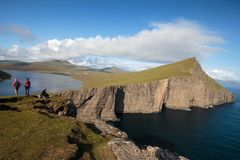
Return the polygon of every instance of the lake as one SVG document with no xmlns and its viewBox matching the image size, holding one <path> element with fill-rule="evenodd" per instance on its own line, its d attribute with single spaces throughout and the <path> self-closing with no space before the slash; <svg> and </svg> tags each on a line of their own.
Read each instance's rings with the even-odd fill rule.
<svg viewBox="0 0 240 160">
<path fill-rule="evenodd" d="M 72 78 L 68 76 L 57 74 L 51 74 L 35 72 L 27 71 L 6 70 L 3 70 L 11 74 L 12 76 L 10 80 L 6 80 L 2 82 L 0 82 L 0 96 L 7 96 L 14 95 L 14 90 L 12 87 L 12 83 L 15 77 L 16 78 L 22 83 L 22 85 L 19 90 L 19 95 L 24 95 L 25 93 L 24 82 L 27 76 L 28 77 L 29 77 L 31 82 L 31 86 L 30 93 L 35 93 L 35 94 L 39 93 L 46 88 L 48 93 L 49 92 L 54 92 L 61 91 L 69 89 L 79 89 L 81 86 L 81 82 Z"/>
<path fill-rule="evenodd" d="M 146 114 L 126 114 L 120 115 L 120 122 L 115 122 L 115 126 L 126 132 L 134 141 L 141 145 L 153 145 L 168 149 L 193 160 L 240 160 L 240 99 L 239 90 L 231 89 L 231 91 L 235 93 L 237 97 L 235 103 L 223 105 L 208 109 L 192 108 L 191 112 L 177 110 L 163 109 L 162 113 Z"/>
</svg>

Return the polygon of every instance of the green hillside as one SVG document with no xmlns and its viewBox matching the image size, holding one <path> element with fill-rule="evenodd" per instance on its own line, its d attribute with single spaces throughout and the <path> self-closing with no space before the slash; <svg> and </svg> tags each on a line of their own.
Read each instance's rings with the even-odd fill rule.
<svg viewBox="0 0 240 160">
<path fill-rule="evenodd" d="M 108 138 L 102 136 L 94 132 L 83 123 L 78 121 L 74 118 L 60 116 L 46 112 L 43 112 L 32 108 L 32 103 L 39 99 L 32 97 L 1 97 L 0 100 L 0 159 L 36 160 L 41 159 L 57 160 L 62 159 L 76 159 L 80 157 L 83 159 L 116 159 L 112 152 L 112 151 L 108 149 L 107 144 Z M 76 144 L 71 144 L 68 137 L 73 134 L 79 135 L 75 138 Z M 57 99 L 56 99 L 47 99 L 56 103 Z"/>
<path fill-rule="evenodd" d="M 91 80 L 84 83 L 84 87 L 86 88 L 93 87 L 101 87 L 113 85 L 123 85 L 148 82 L 166 79 L 171 77 L 188 76 L 196 76 L 206 83 L 207 86 L 213 89 L 222 89 L 222 87 L 214 80 L 210 77 L 203 71 L 202 70 L 197 60 L 193 56 L 193 58 L 186 59 L 178 62 L 161 66 L 147 70 L 142 71 L 138 72 L 129 72 L 118 74 L 113 74 L 103 77 L 98 77 L 98 79 Z M 193 72 L 194 68 L 198 70 L 193 74 Z"/>
<path fill-rule="evenodd" d="M 85 84 L 85 87 L 100 87 L 112 85 L 123 85 L 135 83 L 144 83 L 144 82 L 160 80 L 165 79 L 170 77 L 181 76 L 191 76 L 191 72 L 194 66 L 197 62 L 195 58 L 190 58 L 188 59 L 174 63 L 165 65 L 151 69 L 138 72 L 134 72 L 126 73 L 115 75 L 110 75 L 108 76 L 93 82 L 89 82 Z"/>
</svg>

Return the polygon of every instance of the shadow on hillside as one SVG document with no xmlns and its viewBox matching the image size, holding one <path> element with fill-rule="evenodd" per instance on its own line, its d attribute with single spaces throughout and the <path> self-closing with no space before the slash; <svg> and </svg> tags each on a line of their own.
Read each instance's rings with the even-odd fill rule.
<svg viewBox="0 0 240 160">
<path fill-rule="evenodd" d="M 70 159 L 71 160 L 81 159 L 85 153 L 85 152 L 89 154 L 89 158 L 93 160 L 95 160 L 96 159 L 92 151 L 93 147 L 93 144 L 92 143 L 88 143 L 86 139 L 86 135 L 85 135 L 81 132 L 79 127 L 75 127 L 74 130 L 73 128 L 71 134 L 67 136 L 68 142 L 71 144 L 75 144 L 77 147 L 77 152 L 75 156 Z"/>
<path fill-rule="evenodd" d="M 56 115 L 53 115 L 46 112 L 40 111 L 37 112 L 40 114 L 46 116 L 49 118 L 60 118 Z"/>
<path fill-rule="evenodd" d="M 93 131 L 93 132 L 97 134 L 101 134 L 103 132 L 97 128 L 94 124 L 90 123 L 85 123 L 85 124 L 87 127 L 88 128 Z"/>
<path fill-rule="evenodd" d="M 125 94 L 123 90 L 124 89 L 117 89 L 115 101 L 115 112 L 116 114 L 121 113 L 123 113 L 124 109 L 124 100 Z"/>
<path fill-rule="evenodd" d="M 0 107 L 0 111 L 15 111 L 20 112 L 20 110 L 16 107 L 12 107 L 7 105 L 1 104 Z"/>
<path fill-rule="evenodd" d="M 1 103 L 12 102 L 17 102 L 22 98 L 20 97 L 7 97 L 5 98 L 6 97 L 0 99 Z"/>
</svg>

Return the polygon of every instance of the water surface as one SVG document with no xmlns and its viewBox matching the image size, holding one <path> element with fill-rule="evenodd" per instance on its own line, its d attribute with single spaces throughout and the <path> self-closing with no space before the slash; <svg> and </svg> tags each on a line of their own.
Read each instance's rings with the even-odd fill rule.
<svg viewBox="0 0 240 160">
<path fill-rule="evenodd" d="M 120 115 L 121 120 L 115 123 L 116 126 L 126 132 L 133 140 L 142 145 L 153 145 L 168 149 L 194 160 L 240 160 L 240 98 L 239 91 L 235 90 L 231 90 L 238 96 L 234 104 L 226 104 L 209 109 L 193 108 L 191 112 L 175 110 L 165 109 L 160 113 L 150 114 L 128 114 Z"/>
<path fill-rule="evenodd" d="M 30 93 L 40 93 L 42 90 L 46 88 L 48 93 L 49 92 L 55 92 L 70 89 L 78 89 L 82 86 L 81 85 L 80 81 L 74 79 L 68 76 L 57 74 L 37 73 L 39 72 L 26 71 L 6 70 L 4 70 L 12 75 L 11 80 L 6 80 L 2 82 L 0 82 L 0 96 L 7 96 L 14 95 L 14 90 L 12 87 L 12 82 L 14 78 L 17 78 L 22 84 L 22 85 L 19 90 L 20 95 L 24 95 L 25 91 L 24 86 L 24 80 L 28 77 L 29 77 L 31 82 L 31 86 Z"/>
</svg>

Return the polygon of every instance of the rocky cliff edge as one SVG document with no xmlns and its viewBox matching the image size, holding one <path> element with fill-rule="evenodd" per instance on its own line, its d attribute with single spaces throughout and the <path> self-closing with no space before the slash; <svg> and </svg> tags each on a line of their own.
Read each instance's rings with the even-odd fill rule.
<svg viewBox="0 0 240 160">
<path fill-rule="evenodd" d="M 197 107 L 206 108 L 226 103 L 233 102 L 235 98 L 233 94 L 218 84 L 203 71 L 199 63 L 195 58 L 192 58 L 187 60 L 175 63 L 180 64 L 191 61 L 191 67 L 185 68 L 186 75 L 170 76 L 166 78 L 147 82 L 119 85 L 114 85 L 92 88 L 76 91 L 68 91 L 61 93 L 61 97 L 71 99 L 76 106 L 77 110 L 77 118 L 84 121 L 88 121 L 96 119 L 109 120 L 116 120 L 116 113 L 147 113 L 160 112 L 163 107 L 174 109 L 190 110 L 190 107 Z M 169 71 L 174 72 L 173 65 L 171 65 L 172 69 Z M 155 74 L 164 74 L 160 72 Z"/>
</svg>

